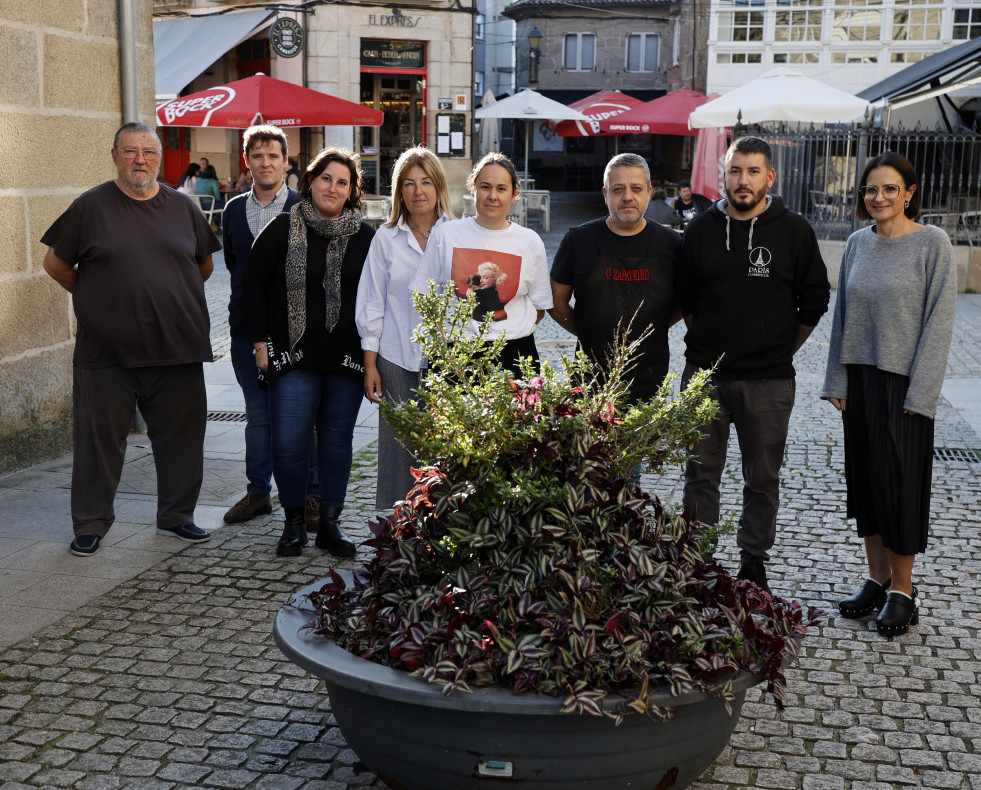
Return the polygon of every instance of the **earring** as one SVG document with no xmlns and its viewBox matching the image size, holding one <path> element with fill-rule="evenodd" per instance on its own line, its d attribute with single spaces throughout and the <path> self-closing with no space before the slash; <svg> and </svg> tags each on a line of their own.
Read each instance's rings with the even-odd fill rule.
<svg viewBox="0 0 981 790">
<path fill-rule="evenodd" d="M 910 202 L 908 199 L 905 203 L 905 208 L 909 209 Z"/>
</svg>

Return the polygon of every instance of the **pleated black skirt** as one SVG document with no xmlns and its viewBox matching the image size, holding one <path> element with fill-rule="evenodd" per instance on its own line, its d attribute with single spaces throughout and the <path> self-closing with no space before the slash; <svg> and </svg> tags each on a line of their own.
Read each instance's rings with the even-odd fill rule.
<svg viewBox="0 0 981 790">
<path fill-rule="evenodd" d="M 921 415 L 904 413 L 903 405 L 909 384 L 908 377 L 883 371 L 871 366 L 848 365 L 847 406 L 842 413 L 844 430 L 845 470 L 847 489 L 847 516 L 856 518 L 859 538 L 880 535 L 886 548 L 897 554 L 910 555 L 924 552 L 927 548 L 934 433 L 934 420 Z"/>
</svg>

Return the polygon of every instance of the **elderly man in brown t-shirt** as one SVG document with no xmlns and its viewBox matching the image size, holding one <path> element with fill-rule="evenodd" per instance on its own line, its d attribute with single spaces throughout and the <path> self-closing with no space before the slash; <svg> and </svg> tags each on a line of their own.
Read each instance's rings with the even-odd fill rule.
<svg viewBox="0 0 981 790">
<path fill-rule="evenodd" d="M 84 193 L 54 222 L 41 239 L 49 248 L 44 260 L 45 271 L 72 295 L 78 328 L 73 363 L 73 429 L 74 449 L 71 505 L 74 533 L 70 551 L 79 556 L 95 555 L 115 518 L 113 502 L 125 459 L 126 440 L 137 404 L 147 424 L 157 475 L 157 532 L 191 542 L 205 542 L 211 536 L 192 522 L 203 474 L 203 445 L 207 406 L 202 362 L 213 360 L 210 342 L 210 324 L 203 284 L 213 271 L 212 253 L 221 247 L 203 215 L 185 195 L 157 182 L 162 144 L 152 128 L 142 123 L 127 123 L 117 131 L 111 151 L 118 177 Z"/>
</svg>

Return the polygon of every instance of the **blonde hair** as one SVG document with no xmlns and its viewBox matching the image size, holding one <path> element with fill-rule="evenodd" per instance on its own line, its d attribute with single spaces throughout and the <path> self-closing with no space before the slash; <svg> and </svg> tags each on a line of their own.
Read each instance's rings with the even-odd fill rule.
<svg viewBox="0 0 981 790">
<path fill-rule="evenodd" d="M 507 278 L 507 274 L 501 271 L 501 268 L 495 263 L 487 261 L 482 263 L 477 266 L 477 271 L 479 275 L 482 269 L 487 267 L 493 270 L 493 276 L 495 284 L 504 282 Z"/>
<path fill-rule="evenodd" d="M 408 210 L 403 201 L 401 191 L 408 172 L 414 166 L 420 166 L 436 187 L 438 208 L 450 219 L 454 218 L 450 205 L 446 175 L 439 159 L 431 150 L 422 146 L 415 146 L 404 151 L 393 166 L 391 211 L 388 219 L 385 223 L 386 227 L 395 227 L 401 218 L 408 215 Z"/>
</svg>

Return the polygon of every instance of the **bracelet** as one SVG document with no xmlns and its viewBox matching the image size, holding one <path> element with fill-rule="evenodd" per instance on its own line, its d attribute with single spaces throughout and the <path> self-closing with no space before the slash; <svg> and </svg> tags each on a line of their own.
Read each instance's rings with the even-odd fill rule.
<svg viewBox="0 0 981 790">
<path fill-rule="evenodd" d="M 252 353 L 254 357 L 257 355 L 259 350 L 261 349 L 265 349 L 269 346 L 268 345 L 267 343 L 263 343 L 257 347 L 254 347 Z"/>
</svg>

